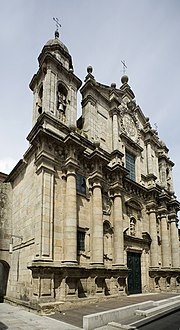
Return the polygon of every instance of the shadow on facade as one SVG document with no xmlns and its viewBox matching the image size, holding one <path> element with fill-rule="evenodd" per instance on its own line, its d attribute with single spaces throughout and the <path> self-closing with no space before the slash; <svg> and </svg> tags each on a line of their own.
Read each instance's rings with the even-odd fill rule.
<svg viewBox="0 0 180 330">
<path fill-rule="evenodd" d="M 0 302 L 1 304 L 4 300 L 4 297 L 6 294 L 7 285 L 9 272 L 9 268 L 10 268 L 8 263 L 6 261 L 2 260 L 0 260 Z M 7 329 L 7 327 L 5 328 L 1 328 L 0 326 L 0 329 Z M 0 325 L 1 327 L 1 323 Z"/>
</svg>

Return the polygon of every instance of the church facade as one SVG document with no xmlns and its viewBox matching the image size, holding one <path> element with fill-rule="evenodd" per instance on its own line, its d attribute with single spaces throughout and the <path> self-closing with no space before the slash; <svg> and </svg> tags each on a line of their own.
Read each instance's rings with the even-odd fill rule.
<svg viewBox="0 0 180 330">
<path fill-rule="evenodd" d="M 40 308 L 50 303 L 54 306 L 67 301 L 77 301 L 83 299 L 129 294 L 165 291 L 180 292 L 180 269 L 179 240 L 177 222 L 177 213 L 180 208 L 173 189 L 172 172 L 173 162 L 169 159 L 167 146 L 159 139 L 157 131 L 152 128 L 150 122 L 135 101 L 135 96 L 130 86 L 126 75 L 122 76 L 120 88 L 113 83 L 109 86 L 103 85 L 95 80 L 92 67 L 88 66 L 84 84 L 74 73 L 72 59 L 67 48 L 60 40 L 56 30 L 55 38 L 47 42 L 38 57 L 39 68 L 29 84 L 33 94 L 33 125 L 28 137 L 29 147 L 23 157 L 8 176 L 1 176 L 0 191 L 0 234 L 1 238 L 0 251 L 1 296 L 5 296 L 9 300 Z M 79 90 L 82 96 L 82 116 L 77 120 L 77 94 Z"/>
</svg>

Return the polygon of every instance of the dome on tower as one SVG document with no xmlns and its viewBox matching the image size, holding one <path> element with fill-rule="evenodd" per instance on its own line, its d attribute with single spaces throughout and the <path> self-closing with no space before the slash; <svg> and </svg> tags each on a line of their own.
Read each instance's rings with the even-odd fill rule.
<svg viewBox="0 0 180 330">
<path fill-rule="evenodd" d="M 55 33 L 55 38 L 48 41 L 47 41 L 42 50 L 40 56 L 39 54 L 38 60 L 41 67 L 46 55 L 50 54 L 57 60 L 68 70 L 72 69 L 73 71 L 72 59 L 68 49 L 59 38 L 59 33 L 57 30 Z"/>
<path fill-rule="evenodd" d="M 47 42 L 45 45 L 46 46 L 50 46 L 50 47 L 54 46 L 58 46 L 58 47 L 60 46 L 65 52 L 69 53 L 68 48 L 61 42 L 59 38 L 55 37 L 54 39 L 51 39 L 48 41 Z"/>
</svg>

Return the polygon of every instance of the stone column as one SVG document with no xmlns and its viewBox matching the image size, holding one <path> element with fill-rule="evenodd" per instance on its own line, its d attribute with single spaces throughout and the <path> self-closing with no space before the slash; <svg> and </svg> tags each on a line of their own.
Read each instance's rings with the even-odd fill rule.
<svg viewBox="0 0 180 330">
<path fill-rule="evenodd" d="M 151 208 L 149 211 L 149 225 L 150 235 L 152 240 L 150 250 L 150 256 L 151 264 L 150 262 L 151 267 L 158 267 L 158 248 L 157 231 L 156 216 L 156 212 L 154 208 Z"/>
<path fill-rule="evenodd" d="M 168 235 L 167 220 L 167 216 L 165 212 L 161 214 L 161 237 L 162 255 L 162 267 L 169 267 L 170 265 L 170 252 L 169 239 Z"/>
<path fill-rule="evenodd" d="M 122 204 L 122 198 L 120 192 L 116 192 L 114 195 L 114 266 L 123 266 L 124 264 L 124 246 L 123 227 L 123 223 Z"/>
<path fill-rule="evenodd" d="M 93 182 L 93 187 L 92 185 L 93 191 L 93 202 L 92 217 L 93 215 L 92 224 L 92 262 L 91 262 L 93 265 L 102 266 L 104 261 L 103 244 L 103 217 L 102 202 L 102 198 L 101 185 L 99 180 L 97 180 Z"/>
<path fill-rule="evenodd" d="M 73 167 L 69 166 L 67 170 L 66 196 L 65 201 L 65 210 L 64 227 L 63 234 L 64 232 L 63 241 L 64 263 L 72 264 L 77 263 L 77 213 L 76 192 L 76 175 L 75 170 Z"/>
<path fill-rule="evenodd" d="M 173 215 L 175 216 L 171 218 L 170 223 L 170 228 L 171 246 L 171 255 L 172 267 L 179 268 L 180 264 L 179 255 L 179 243 L 178 230 L 176 224 L 176 215 Z"/>
</svg>

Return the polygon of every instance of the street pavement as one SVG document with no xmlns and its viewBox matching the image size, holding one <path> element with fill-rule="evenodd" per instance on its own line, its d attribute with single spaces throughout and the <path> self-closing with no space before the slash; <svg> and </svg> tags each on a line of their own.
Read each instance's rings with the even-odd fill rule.
<svg viewBox="0 0 180 330">
<path fill-rule="evenodd" d="M 20 307 L 10 305 L 10 304 L 5 303 L 1 303 L 0 306 L 0 330 L 7 330 L 5 329 L 12 330 L 48 330 L 46 329 L 55 330 L 79 330 L 80 328 L 74 326 L 54 319 L 45 316 L 41 316 L 36 314 L 32 312 L 28 312 L 28 311 Z"/>
<path fill-rule="evenodd" d="M 83 316 L 91 314 L 98 313 L 112 309 L 120 308 L 123 307 L 151 300 L 156 301 L 169 298 L 177 295 L 178 294 L 166 293 L 158 293 L 156 294 L 136 294 L 128 296 L 121 296 L 117 298 L 117 297 L 114 298 L 110 297 L 103 301 L 95 302 L 97 303 L 92 303 L 84 301 L 84 304 L 80 307 L 71 308 L 71 309 L 61 312 L 62 313 L 57 312 L 53 315 L 51 315 L 51 317 L 64 322 L 74 325 L 78 327 L 83 328 Z"/>
<path fill-rule="evenodd" d="M 171 315 L 163 316 L 163 317 L 158 319 L 139 327 L 137 325 L 137 329 L 150 330 L 156 330 L 154 329 L 163 330 L 179 330 L 180 328 L 180 311 L 176 311 L 170 314 Z"/>
<path fill-rule="evenodd" d="M 29 311 L 19 306 L 15 306 L 5 303 L 0 303 L 0 330 L 33 330 L 43 330 L 47 329 L 54 330 L 79 330 L 83 328 L 83 316 L 99 312 L 131 305 L 150 300 L 154 300 L 155 301 L 169 298 L 177 295 L 178 294 L 164 293 L 158 294 L 142 294 L 112 298 L 111 297 L 103 301 L 96 302 L 96 303 L 84 302 L 81 306 L 62 311 L 63 312 L 56 312 L 55 314 L 47 316 L 41 316 L 33 312 L 29 312 Z"/>
</svg>

